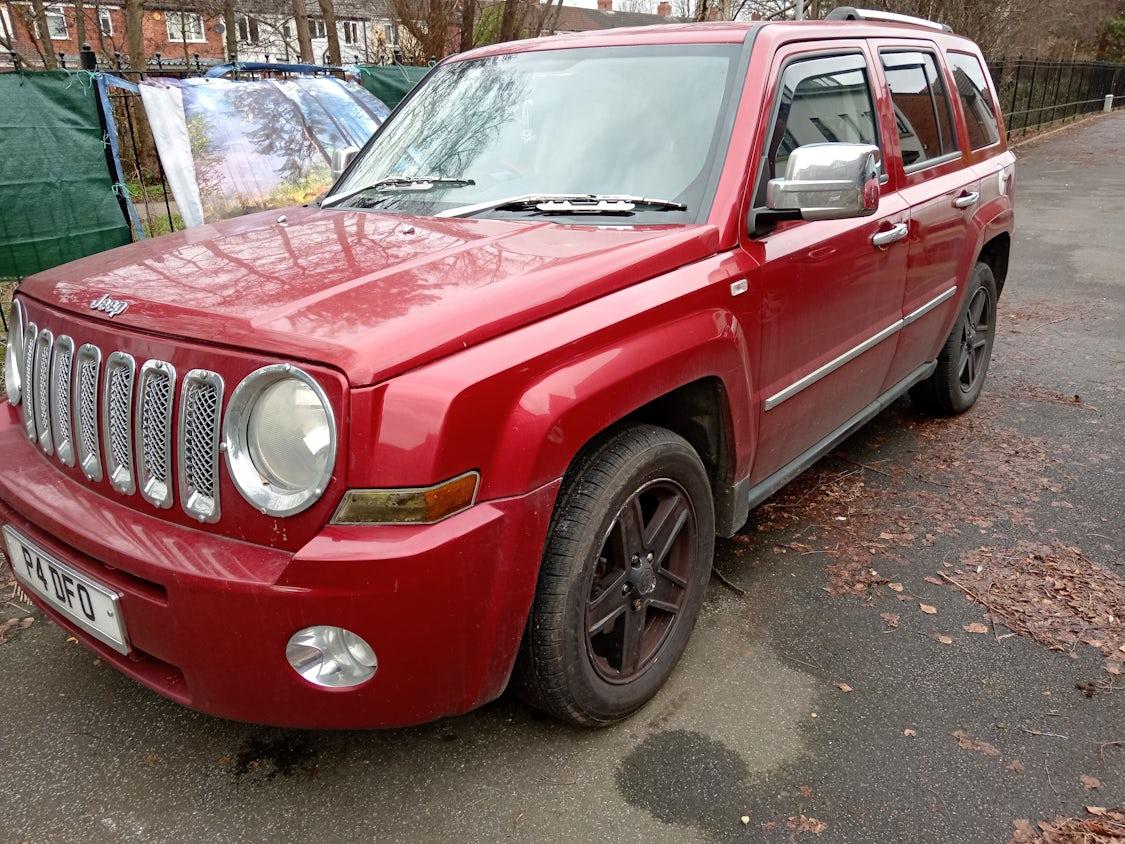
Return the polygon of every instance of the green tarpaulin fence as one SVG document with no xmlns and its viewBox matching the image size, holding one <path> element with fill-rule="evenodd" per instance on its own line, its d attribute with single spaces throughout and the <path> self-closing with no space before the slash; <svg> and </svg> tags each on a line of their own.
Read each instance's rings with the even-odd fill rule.
<svg viewBox="0 0 1125 844">
<path fill-rule="evenodd" d="M 17 278 L 132 241 L 110 178 L 96 103 L 96 87 L 88 74 L 56 71 L 0 73 L 0 278 Z"/>
<path fill-rule="evenodd" d="M 394 65 L 389 66 L 371 65 L 360 65 L 359 69 L 363 86 L 393 110 L 412 88 L 428 73 L 431 68 Z"/>
</svg>

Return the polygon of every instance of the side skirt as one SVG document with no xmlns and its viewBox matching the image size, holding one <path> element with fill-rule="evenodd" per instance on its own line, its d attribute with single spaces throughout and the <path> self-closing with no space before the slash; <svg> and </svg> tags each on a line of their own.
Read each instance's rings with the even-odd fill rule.
<svg viewBox="0 0 1125 844">
<path fill-rule="evenodd" d="M 747 477 L 726 490 L 727 495 L 719 498 L 717 512 L 720 518 L 716 527 L 719 535 L 731 537 L 745 524 L 752 509 L 766 500 L 832 450 L 903 395 L 914 385 L 930 376 L 938 363 L 933 361 L 919 367 L 884 393 L 854 416 L 797 457 L 751 488 Z"/>
</svg>

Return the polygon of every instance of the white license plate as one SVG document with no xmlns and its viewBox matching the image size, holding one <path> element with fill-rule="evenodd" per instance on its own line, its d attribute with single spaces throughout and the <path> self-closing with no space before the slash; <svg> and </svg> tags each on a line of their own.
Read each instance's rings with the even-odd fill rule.
<svg viewBox="0 0 1125 844">
<path fill-rule="evenodd" d="M 9 558 L 16 577 L 23 585 L 48 602 L 51 606 L 86 632 L 123 654 L 130 652 L 124 624 L 119 607 L 120 594 L 100 585 L 49 555 L 10 527 L 4 525 L 3 530 Z"/>
</svg>

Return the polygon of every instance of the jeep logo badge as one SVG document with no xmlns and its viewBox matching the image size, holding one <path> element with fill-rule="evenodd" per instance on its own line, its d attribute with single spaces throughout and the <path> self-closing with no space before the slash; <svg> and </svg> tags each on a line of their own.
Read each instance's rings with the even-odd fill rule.
<svg viewBox="0 0 1125 844">
<path fill-rule="evenodd" d="M 96 311 L 100 311 L 106 314 L 111 318 L 118 316 L 126 311 L 130 305 L 127 302 L 113 299 L 105 293 L 102 296 L 91 303 L 90 308 Z"/>
</svg>

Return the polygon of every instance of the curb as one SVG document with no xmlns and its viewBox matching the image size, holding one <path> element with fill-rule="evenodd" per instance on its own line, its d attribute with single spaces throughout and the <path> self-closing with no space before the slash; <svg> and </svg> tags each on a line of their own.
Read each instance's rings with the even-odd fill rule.
<svg viewBox="0 0 1125 844">
<path fill-rule="evenodd" d="M 1029 136 L 1009 145 L 1010 151 L 1051 137 L 1064 132 L 1093 123 L 1100 119 L 1119 113 L 1115 110 L 1110 112 L 1093 114 L 1071 123 Z"/>
</svg>

